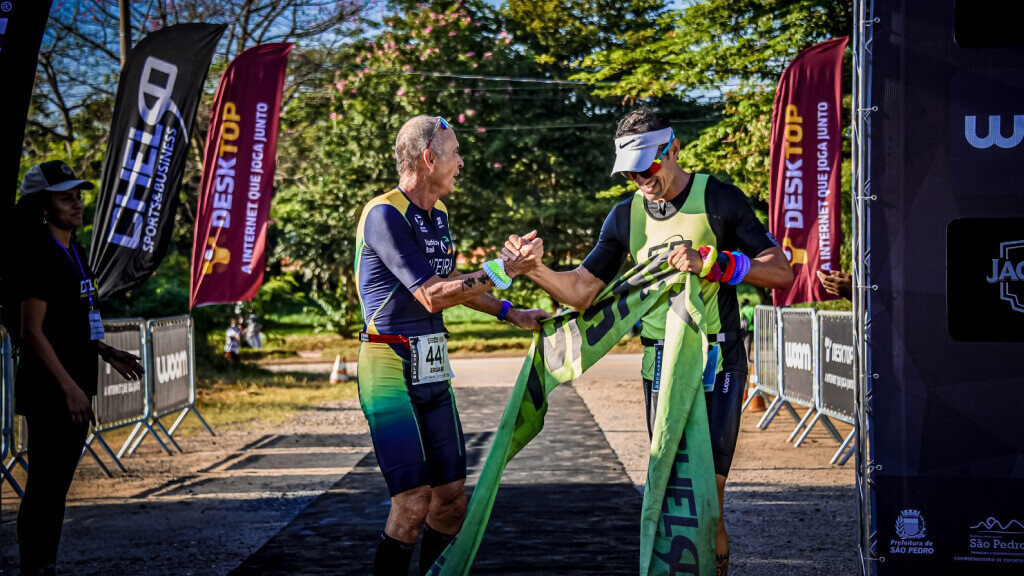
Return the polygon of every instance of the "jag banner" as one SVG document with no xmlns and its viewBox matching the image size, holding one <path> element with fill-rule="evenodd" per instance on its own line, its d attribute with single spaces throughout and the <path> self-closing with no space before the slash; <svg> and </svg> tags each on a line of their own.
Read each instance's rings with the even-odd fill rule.
<svg viewBox="0 0 1024 576">
<path fill-rule="evenodd" d="M 1000 10 L 1010 4 L 992 2 L 875 0 L 869 106 L 870 149 L 865 151 L 872 196 L 865 225 L 871 257 L 866 264 L 867 282 L 878 288 L 865 291 L 865 309 L 869 310 L 865 373 L 872 374 L 866 462 L 873 463 L 870 532 L 877 534 L 877 553 L 885 562 L 868 562 L 877 575 L 936 574 L 1024 574 L 1024 435 L 1022 431 L 1021 359 L 1024 348 L 1024 174 L 1024 47 L 1014 18 Z"/>
<path fill-rule="evenodd" d="M 251 300 L 263 282 L 265 256 L 264 252 L 276 161 L 276 149 L 283 84 L 291 42 L 260 45 L 245 51 L 234 60 L 223 74 L 214 102 L 206 144 L 204 165 L 193 245 L 190 308 L 206 304 Z"/>
<path fill-rule="evenodd" d="M 707 339 L 703 300 L 695 275 L 681 273 L 666 264 L 668 252 L 632 268 L 602 291 L 588 310 L 563 314 L 543 321 L 518 377 L 470 501 L 465 522 L 457 536 L 427 573 L 432 576 L 468 575 L 488 521 L 505 465 L 542 430 L 548 406 L 547 396 L 554 388 L 577 377 L 602 358 L 642 317 L 668 300 L 663 363 L 664 374 L 653 435 L 642 510 L 639 573 L 645 576 L 678 574 L 715 575 L 715 538 L 719 512 L 702 378 Z"/>
<path fill-rule="evenodd" d="M 211 59 L 225 25 L 181 24 L 159 30 L 147 36 L 129 54 L 120 78 L 101 185 L 97 200 L 89 262 L 96 274 L 101 298 L 127 291 L 138 286 L 155 271 L 168 249 L 194 119 Z"/>
<path fill-rule="evenodd" d="M 848 37 L 841 37 L 812 46 L 801 52 L 783 72 L 774 98 L 770 154 L 770 194 L 769 227 L 789 259 L 795 275 L 794 285 L 787 291 L 773 291 L 774 305 L 781 306 L 812 301 L 823 301 L 839 298 L 826 293 L 815 273 L 840 269 L 839 247 L 841 243 L 840 204 L 839 199 L 841 176 L 841 92 L 842 60 Z"/>
<path fill-rule="evenodd" d="M 4 112 L 0 116 L 0 199 L 0 246 L 11 246 L 12 221 L 18 185 L 18 178 L 26 120 L 36 71 L 38 53 L 53 0 L 20 0 L 16 2 L 6 1 L 0 3 L 0 76 L 5 82 L 5 101 Z M 0 311 L 11 296 L 7 294 L 3 280 L 7 278 L 8 259 L 13 251 L 0 249 Z"/>
</svg>

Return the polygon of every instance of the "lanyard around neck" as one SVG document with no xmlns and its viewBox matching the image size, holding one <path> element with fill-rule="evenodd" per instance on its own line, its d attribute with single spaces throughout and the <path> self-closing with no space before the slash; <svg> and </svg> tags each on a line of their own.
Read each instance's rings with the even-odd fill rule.
<svg viewBox="0 0 1024 576">
<path fill-rule="evenodd" d="M 68 258 L 72 260 L 76 263 L 81 275 L 81 280 L 88 280 L 76 248 L 74 247 L 73 243 L 69 243 L 70 250 L 65 246 L 51 234 L 51 237 L 54 241 L 68 256 Z M 86 291 L 90 306 L 90 310 L 95 309 L 92 293 L 91 285 Z"/>
</svg>

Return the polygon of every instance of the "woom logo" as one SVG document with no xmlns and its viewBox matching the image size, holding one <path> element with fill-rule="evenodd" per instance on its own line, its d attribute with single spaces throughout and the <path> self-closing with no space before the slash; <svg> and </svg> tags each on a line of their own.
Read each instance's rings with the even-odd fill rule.
<svg viewBox="0 0 1024 576">
<path fill-rule="evenodd" d="M 990 284 L 999 284 L 1000 299 L 1008 302 L 1013 310 L 1024 313 L 1024 239 L 1015 241 L 1000 243 L 999 257 L 992 259 L 992 273 L 984 279 Z"/>
<path fill-rule="evenodd" d="M 967 141 L 974 148 L 985 149 L 995 146 L 999 148 L 1008 149 L 1017 146 L 1024 138 L 1024 115 L 1013 115 L 1012 131 L 1009 136 L 1003 136 L 1001 116 L 997 115 L 991 115 L 987 117 L 988 128 L 987 133 L 983 136 L 979 134 L 977 129 L 978 117 L 973 115 L 965 115 L 964 120 L 964 134 Z"/>
<path fill-rule="evenodd" d="M 189 374 L 188 358 L 186 350 L 156 357 L 156 374 L 158 383 L 165 383 L 169 381 L 185 377 Z"/>
<path fill-rule="evenodd" d="M 786 342 L 784 346 L 784 360 L 786 368 L 792 368 L 810 371 L 812 368 L 811 345 L 805 342 Z"/>
</svg>

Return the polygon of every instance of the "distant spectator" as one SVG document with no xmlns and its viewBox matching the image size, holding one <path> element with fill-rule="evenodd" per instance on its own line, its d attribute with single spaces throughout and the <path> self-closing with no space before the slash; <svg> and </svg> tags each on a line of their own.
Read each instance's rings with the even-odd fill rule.
<svg viewBox="0 0 1024 576">
<path fill-rule="evenodd" d="M 238 325 L 238 320 L 233 317 L 230 320 L 230 324 L 225 334 L 224 356 L 234 364 L 239 362 L 239 349 L 241 341 L 241 331 Z"/>
<path fill-rule="evenodd" d="M 262 346 L 261 335 L 262 337 L 262 327 L 255 314 L 250 314 L 246 323 L 245 330 L 246 339 L 249 346 L 256 349 L 260 349 Z"/>
<path fill-rule="evenodd" d="M 240 336 L 239 347 L 249 347 L 249 343 L 246 337 L 247 329 L 246 323 L 244 317 L 241 315 L 237 315 L 237 322 L 236 326 L 239 332 Z"/>
<path fill-rule="evenodd" d="M 830 294 L 839 296 L 848 300 L 852 300 L 852 278 L 850 274 L 840 271 L 832 271 L 827 276 L 820 271 L 817 271 L 817 275 L 826 292 Z"/>
</svg>

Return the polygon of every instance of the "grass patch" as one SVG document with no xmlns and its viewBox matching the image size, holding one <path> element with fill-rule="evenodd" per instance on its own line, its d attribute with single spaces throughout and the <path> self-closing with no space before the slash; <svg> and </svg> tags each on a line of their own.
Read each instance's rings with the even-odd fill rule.
<svg viewBox="0 0 1024 576">
<path fill-rule="evenodd" d="M 256 362 L 268 360 L 313 359 L 331 361 L 338 355 L 351 362 L 357 358 L 359 345 L 358 338 L 344 337 L 335 333 L 317 332 L 309 315 L 291 315 L 266 324 L 263 331 L 267 336 L 267 344 L 262 349 L 240 348 L 240 357 L 247 362 Z M 457 306 L 444 311 L 445 324 L 450 333 L 449 348 L 452 354 L 502 352 L 516 353 L 527 351 L 532 341 L 533 333 L 518 328 L 507 322 L 498 322 L 490 315 L 462 306 Z M 625 339 L 617 346 L 618 350 L 632 351 L 641 349 L 637 339 Z M 224 336 L 220 331 L 209 335 L 209 345 L 216 350 L 222 349 Z"/>
<path fill-rule="evenodd" d="M 241 373 L 229 373 L 198 379 L 196 407 L 216 433 L 218 429 L 255 423 L 270 424 L 284 422 L 300 411 L 313 409 L 325 403 L 354 399 L 357 395 L 355 382 L 348 382 L 332 385 L 324 375 L 297 373 L 275 373 L 248 368 Z M 205 430 L 196 418 L 190 416 L 185 419 L 180 427 L 181 433 L 187 435 L 201 433 L 205 434 Z"/>
</svg>

